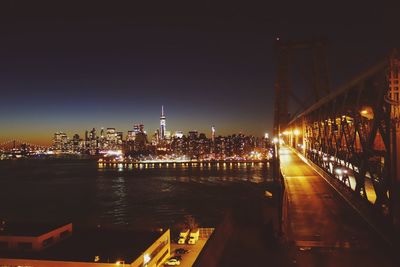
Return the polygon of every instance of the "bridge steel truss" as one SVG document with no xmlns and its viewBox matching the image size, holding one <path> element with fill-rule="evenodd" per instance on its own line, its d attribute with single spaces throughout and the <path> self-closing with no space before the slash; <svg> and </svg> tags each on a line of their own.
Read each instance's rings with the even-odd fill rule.
<svg viewBox="0 0 400 267">
<path fill-rule="evenodd" d="M 309 159 L 339 180 L 353 192 L 356 197 L 365 200 L 369 200 L 374 211 L 391 221 L 399 229 L 399 220 L 400 192 L 399 188 L 400 172 L 400 160 L 399 93 L 400 60 L 395 49 L 388 58 L 370 68 L 314 104 L 295 118 L 291 120 L 283 134 L 288 142 L 304 154 Z M 367 190 L 367 182 L 369 186 Z"/>
</svg>

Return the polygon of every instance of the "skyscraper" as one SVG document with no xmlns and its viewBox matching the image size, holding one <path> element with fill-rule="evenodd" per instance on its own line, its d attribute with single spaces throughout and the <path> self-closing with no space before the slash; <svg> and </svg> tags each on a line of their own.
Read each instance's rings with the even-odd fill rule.
<svg viewBox="0 0 400 267">
<path fill-rule="evenodd" d="M 162 105 L 162 107 L 160 119 L 160 140 L 164 140 L 165 136 L 166 128 L 166 118 L 164 114 L 164 109 Z"/>
<path fill-rule="evenodd" d="M 64 132 L 56 132 L 54 135 L 53 141 L 53 145 L 54 149 L 60 152 L 64 152 L 68 150 L 68 146 L 69 140 L 67 136 Z"/>
</svg>

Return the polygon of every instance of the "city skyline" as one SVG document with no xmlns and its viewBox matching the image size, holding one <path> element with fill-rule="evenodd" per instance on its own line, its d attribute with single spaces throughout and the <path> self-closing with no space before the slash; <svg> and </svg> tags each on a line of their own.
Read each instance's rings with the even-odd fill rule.
<svg viewBox="0 0 400 267">
<path fill-rule="evenodd" d="M 204 131 L 198 130 L 197 128 L 191 129 L 187 128 L 174 128 L 170 129 L 166 127 L 167 123 L 166 114 L 164 105 L 161 106 L 161 111 L 159 128 L 151 129 L 147 128 L 145 124 L 140 121 L 136 121 L 132 123 L 130 128 L 126 129 L 122 129 L 117 127 L 109 126 L 95 127 L 91 127 L 84 129 L 77 130 L 75 133 L 70 130 L 59 130 L 55 132 L 60 133 L 64 133 L 71 136 L 77 134 L 81 137 L 84 137 L 85 133 L 90 132 L 91 129 L 103 131 L 107 129 L 111 129 L 120 130 L 120 132 L 124 133 L 124 139 L 128 138 L 129 132 L 135 132 L 135 127 L 143 126 L 144 131 L 150 138 L 157 133 L 161 141 L 162 140 L 168 137 L 169 138 L 178 134 L 182 134 L 187 136 L 191 131 L 195 131 L 208 137 L 212 139 L 218 136 L 228 136 L 238 134 L 247 134 L 245 131 L 233 132 L 227 133 L 223 131 L 218 133 L 215 125 L 210 125 L 209 129 L 204 129 Z M 258 134 L 248 134 L 252 136 L 259 137 L 265 136 L 266 132 Z"/>
<path fill-rule="evenodd" d="M 116 123 L 121 127 L 117 127 L 115 122 L 110 121 L 110 124 L 101 124 L 96 125 L 92 124 L 81 127 L 71 128 L 49 128 L 49 130 L 44 137 L 41 136 L 37 138 L 31 134 L 31 140 L 24 139 L 24 136 L 20 136 L 12 137 L 11 139 L 21 140 L 38 145 L 44 145 L 48 146 L 52 145 L 53 134 L 57 132 L 66 133 L 71 139 L 74 134 L 78 134 L 80 137 L 84 137 L 86 131 L 90 132 L 90 130 L 95 129 L 100 132 L 101 129 L 113 128 L 124 133 L 124 140 L 126 137 L 128 132 L 133 130 L 135 124 L 140 124 L 144 125 L 146 133 L 150 137 L 157 132 L 160 132 L 161 126 L 161 117 L 166 121 L 165 105 L 162 105 L 162 111 L 165 116 L 150 118 L 151 122 L 147 124 L 142 120 L 138 119 L 129 123 Z M 220 128 L 213 123 L 211 123 L 202 127 L 192 128 L 180 124 L 180 122 L 175 120 L 172 116 L 168 114 L 168 119 L 166 131 L 173 135 L 178 131 L 181 132 L 185 135 L 191 131 L 196 131 L 200 133 L 204 133 L 207 137 L 212 137 L 212 133 L 214 132 L 216 136 L 227 136 L 235 134 L 241 134 L 250 135 L 258 137 L 262 137 L 268 131 L 264 131 L 257 133 L 247 132 L 245 129 L 237 131 L 228 127 L 224 128 Z M 4 142 L 9 140 L 0 136 L 0 141 Z"/>
</svg>

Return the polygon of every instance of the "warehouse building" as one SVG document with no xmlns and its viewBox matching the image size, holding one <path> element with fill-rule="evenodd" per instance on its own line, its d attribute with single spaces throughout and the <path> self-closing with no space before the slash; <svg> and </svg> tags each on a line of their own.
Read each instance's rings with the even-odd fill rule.
<svg viewBox="0 0 400 267">
<path fill-rule="evenodd" d="M 156 267 L 161 266 L 165 260 L 169 258 L 170 254 L 170 230 L 152 232 L 142 231 L 112 230 L 99 227 L 92 229 L 73 229 L 72 224 L 56 225 L 39 225 L 3 224 L 0 228 L 0 267 L 13 267 L 17 266 L 32 267 L 81 267 L 93 267 L 128 266 L 137 267 L 141 266 Z"/>
</svg>

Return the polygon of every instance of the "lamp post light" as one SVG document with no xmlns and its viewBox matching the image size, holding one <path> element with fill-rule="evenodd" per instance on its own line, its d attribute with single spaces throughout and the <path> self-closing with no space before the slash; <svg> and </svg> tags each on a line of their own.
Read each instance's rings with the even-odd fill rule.
<svg viewBox="0 0 400 267">
<path fill-rule="evenodd" d="M 374 112 L 372 108 L 373 107 L 368 106 L 364 106 L 360 111 L 360 115 L 363 117 L 364 117 L 369 120 L 370 120 L 374 118 Z"/>
<path fill-rule="evenodd" d="M 125 265 L 125 261 L 123 260 L 118 260 L 116 263 L 116 265 L 119 265 L 117 266 L 122 265 L 124 267 Z"/>
<path fill-rule="evenodd" d="M 145 254 L 144 253 L 143 258 L 144 262 L 143 260 L 144 265 L 145 265 L 150 262 L 151 258 L 149 254 Z"/>
</svg>

